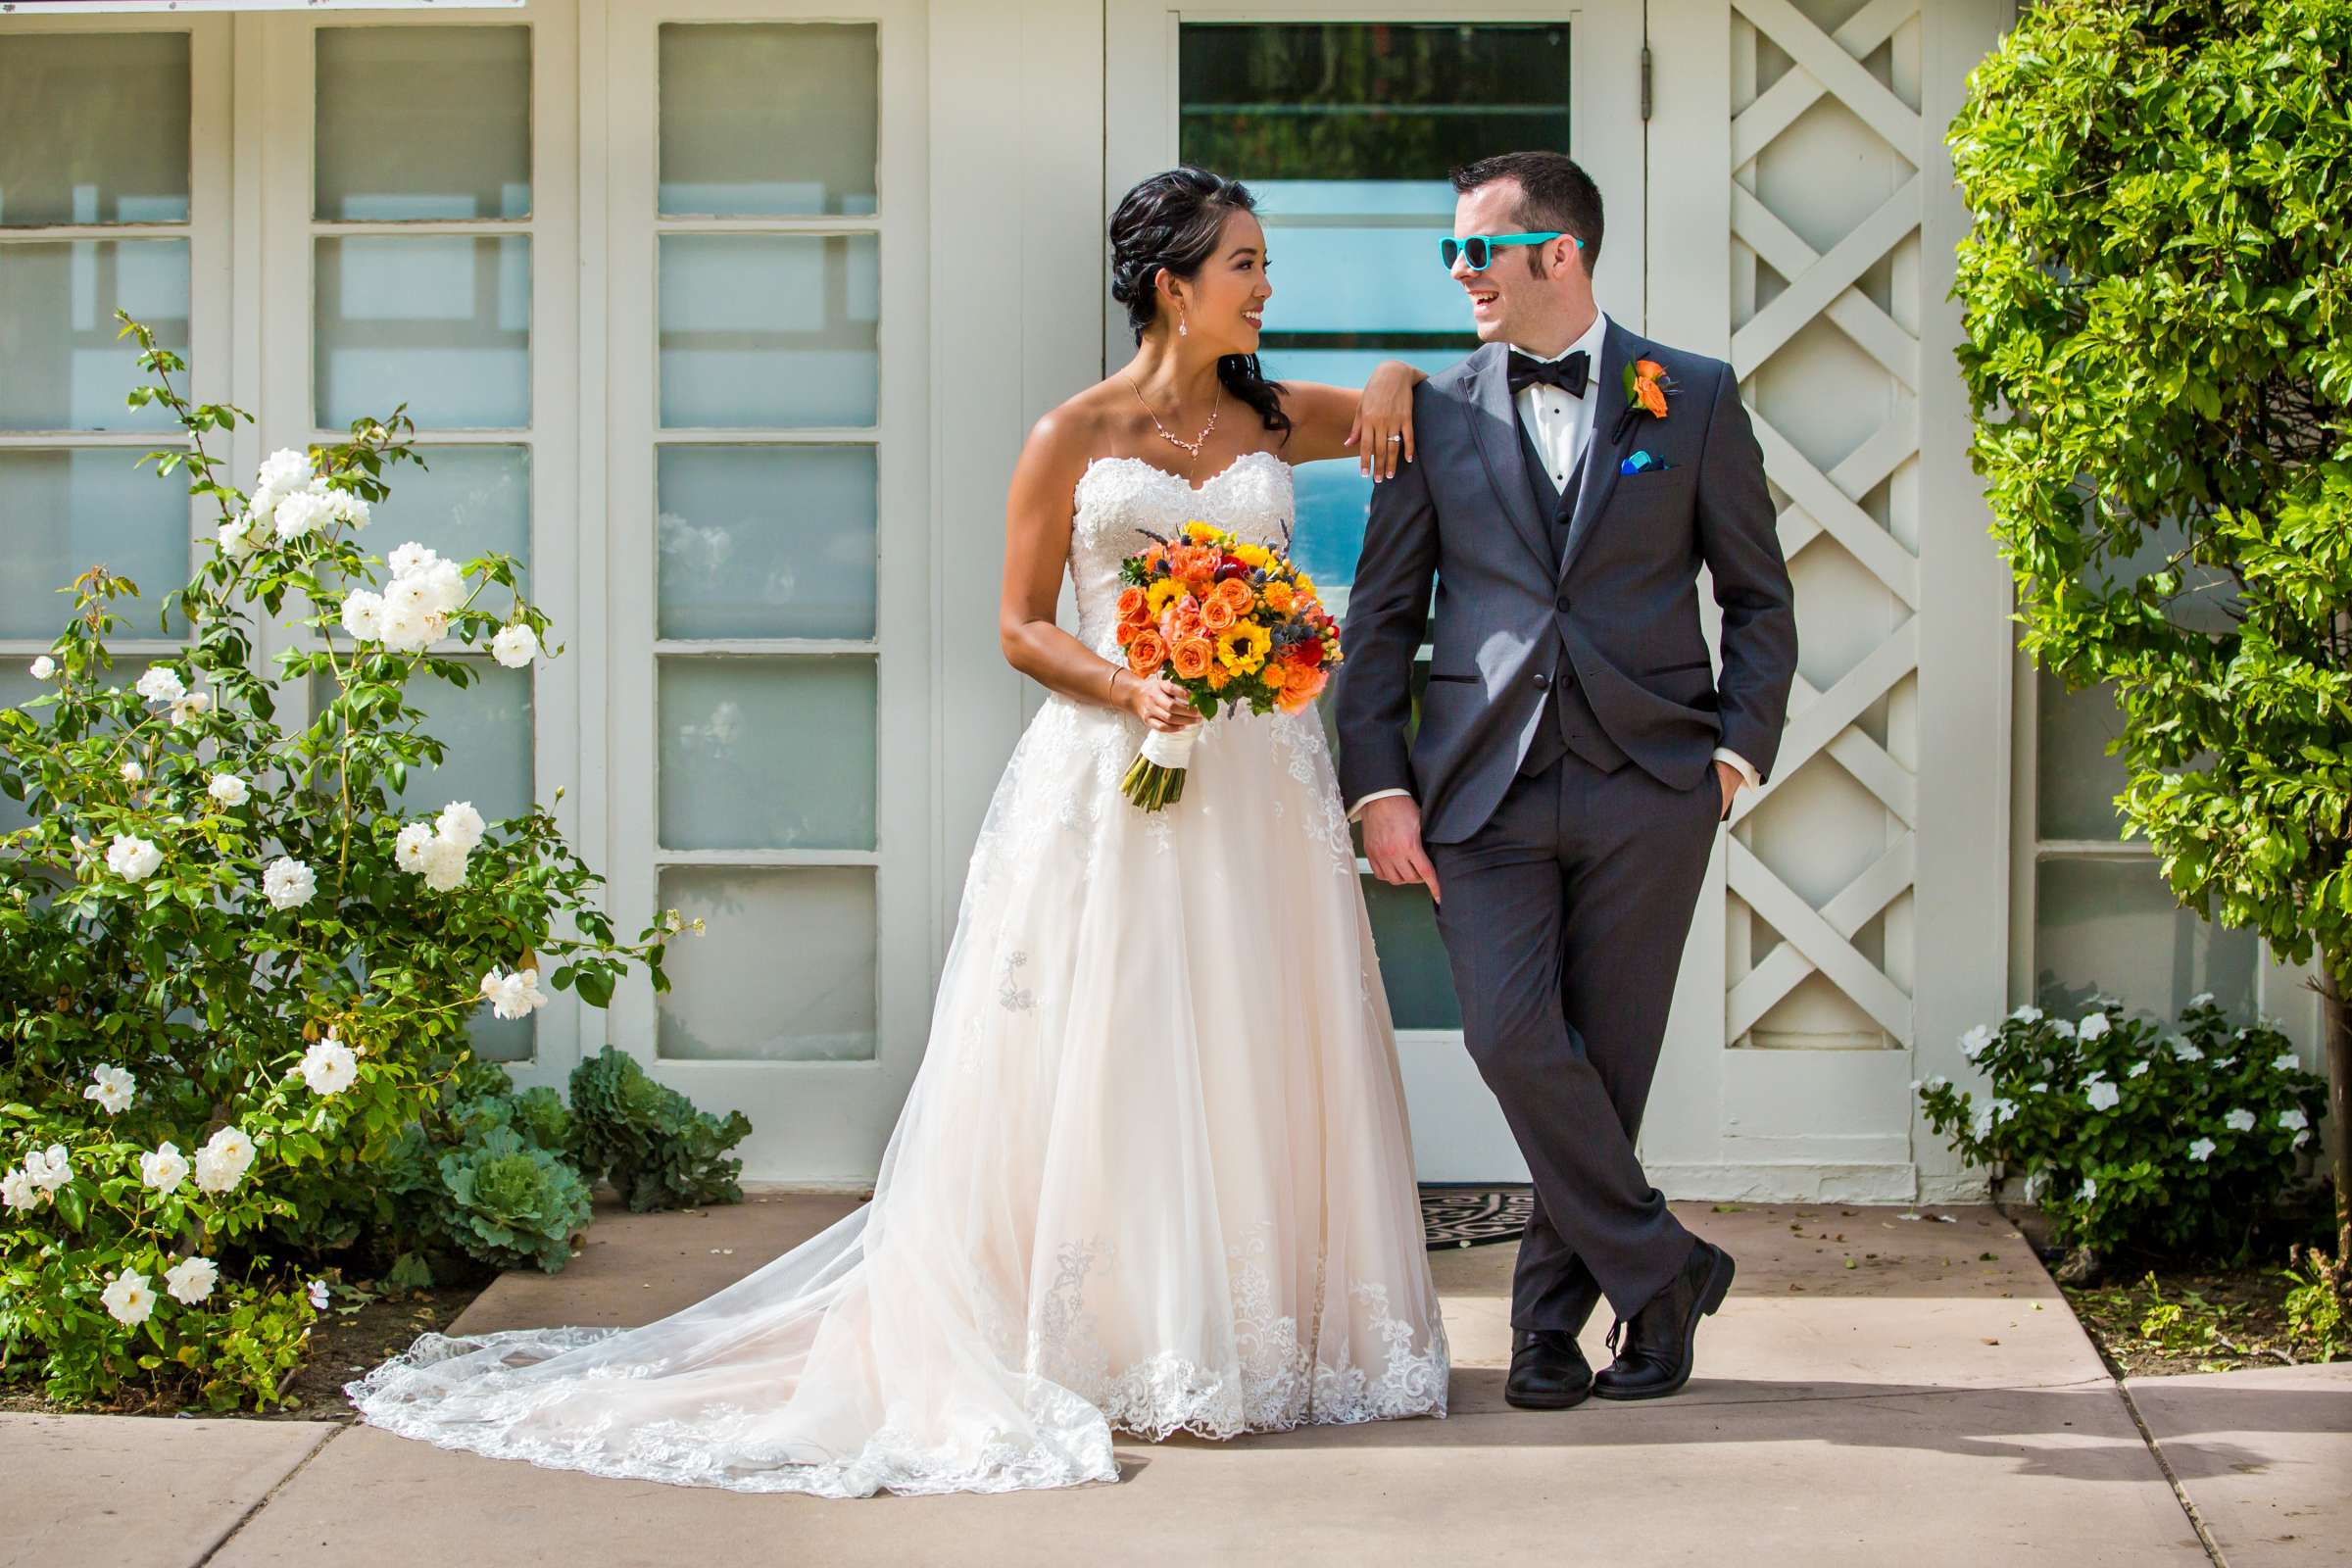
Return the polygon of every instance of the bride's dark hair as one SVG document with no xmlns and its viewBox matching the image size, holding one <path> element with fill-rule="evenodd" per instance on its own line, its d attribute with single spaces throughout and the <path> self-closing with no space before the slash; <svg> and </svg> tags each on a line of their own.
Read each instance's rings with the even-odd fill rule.
<svg viewBox="0 0 2352 1568">
<path fill-rule="evenodd" d="M 1162 269 L 1189 280 L 1214 255 L 1225 219 L 1235 211 L 1255 212 L 1254 198 L 1241 183 L 1189 165 L 1143 179 L 1124 196 L 1110 220 L 1111 298 L 1125 306 L 1138 342 L 1158 314 L 1157 274 Z M 1253 353 L 1221 356 L 1216 374 L 1229 393 L 1255 410 L 1266 429 L 1288 433 L 1293 422 L 1281 407 L 1281 384 L 1266 379 Z"/>
</svg>

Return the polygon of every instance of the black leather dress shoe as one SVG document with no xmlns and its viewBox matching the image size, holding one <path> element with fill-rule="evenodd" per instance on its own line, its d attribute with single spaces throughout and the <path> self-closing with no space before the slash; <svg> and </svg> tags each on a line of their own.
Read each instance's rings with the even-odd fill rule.
<svg viewBox="0 0 2352 1568">
<path fill-rule="evenodd" d="M 1583 1401 L 1592 1390 L 1594 1375 L 1573 1333 L 1555 1330 L 1516 1331 L 1514 1338 L 1514 1351 L 1505 1388 L 1505 1401 L 1519 1408 L 1552 1410 L 1569 1408 Z"/>
<path fill-rule="evenodd" d="M 1607 1399 L 1660 1398 L 1682 1389 L 1692 1371 L 1695 1335 L 1700 1317 L 1718 1310 L 1732 1282 L 1736 1268 L 1729 1254 L 1703 1240 L 1694 1242 L 1690 1257 L 1675 1278 L 1630 1320 L 1622 1320 L 1610 1331 L 1609 1344 L 1617 1352 L 1614 1362 L 1595 1376 L 1592 1392 Z"/>
</svg>

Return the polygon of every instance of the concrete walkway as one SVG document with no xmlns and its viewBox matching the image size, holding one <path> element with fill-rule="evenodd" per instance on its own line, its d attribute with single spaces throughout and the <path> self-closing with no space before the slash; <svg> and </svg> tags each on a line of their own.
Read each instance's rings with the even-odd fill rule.
<svg viewBox="0 0 2352 1568">
<path fill-rule="evenodd" d="M 1122 1484 L 1043 1494 L 833 1502 L 606 1480 L 441 1450 L 360 1426 L 0 1414 L 0 1565 L 234 1565 L 598 1564 L 751 1568 L 772 1564 L 1104 1564 L 1260 1561 L 1288 1564 L 2203 1564 L 2211 1559 L 2157 1454 L 2162 1450 L 2232 1567 L 2340 1560 L 2352 1517 L 2352 1367 L 2134 1382 L 2126 1399 L 2023 1240 L 1991 1210 L 1953 1209 L 1956 1224 L 1902 1219 L 1891 1209 L 1782 1204 L 1725 1213 L 1694 1203 L 1680 1212 L 1740 1259 L 1735 1296 L 1701 1336 L 1701 1376 L 1670 1401 L 1530 1415 L 1501 1402 L 1511 1248 L 1451 1251 L 1436 1259 L 1456 1361 L 1450 1418 L 1209 1443 L 1124 1444 Z M 509 1275 L 475 1301 L 459 1328 L 649 1321 L 738 1278 L 844 1210 L 840 1200 L 760 1196 L 741 1206 L 655 1217 L 603 1211 L 584 1254 L 561 1277 Z"/>
</svg>

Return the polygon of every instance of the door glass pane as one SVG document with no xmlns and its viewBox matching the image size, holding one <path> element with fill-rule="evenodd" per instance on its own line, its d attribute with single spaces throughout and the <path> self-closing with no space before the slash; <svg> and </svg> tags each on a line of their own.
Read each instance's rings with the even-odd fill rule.
<svg viewBox="0 0 2352 1568">
<path fill-rule="evenodd" d="M 871 447 L 665 447 L 659 458 L 659 635 L 665 638 L 733 637 L 864 639 L 876 630 L 876 454 Z"/>
<path fill-rule="evenodd" d="M 528 236 L 369 236 L 317 239 L 315 334 L 316 418 L 321 428 L 343 428 L 362 416 L 382 416 L 403 400 L 419 428 L 518 428 L 530 424 L 531 247 Z"/>
<path fill-rule="evenodd" d="M 1360 878 L 1396 1029 L 1459 1030 L 1463 1024 L 1446 953 L 1437 931 L 1434 906 L 1425 887 L 1392 887 L 1369 874 Z"/>
<path fill-rule="evenodd" d="M 864 866 L 769 869 L 669 866 L 661 875 L 661 904 L 707 922 L 706 934 L 671 943 L 664 965 L 673 987 L 660 997 L 659 1051 L 663 1057 L 807 1061 L 872 1060 L 876 1042 L 876 903 L 873 871 Z"/>
<path fill-rule="evenodd" d="M 148 378 L 136 366 L 136 347 L 121 337 L 113 313 L 121 307 L 155 331 L 159 344 L 188 357 L 190 298 L 189 243 L 181 239 L 10 244 L 0 255 L 0 429 L 129 430 L 176 427 L 169 412 L 158 405 L 140 411 L 124 407 L 125 394 Z M 184 395 L 188 388 L 187 372 L 178 372 L 173 383 Z"/>
<path fill-rule="evenodd" d="M 871 849 L 875 847 L 876 663 L 872 657 L 669 657 L 658 662 L 660 844 L 674 850 L 773 849 Z"/>
<path fill-rule="evenodd" d="M 0 226 L 187 221 L 190 215 L 190 41 L 184 31 L 79 34 L 0 34 Z"/>
<path fill-rule="evenodd" d="M 2106 754 L 2105 746 L 2122 732 L 2122 717 L 2111 690 L 2104 686 L 2069 693 L 2056 677 L 2037 670 L 2036 831 L 2038 839 L 2117 841 L 2122 822 L 2115 800 L 2127 787 L 2127 771 L 2121 758 Z"/>
<path fill-rule="evenodd" d="M 2210 991 L 2224 1009 L 2243 1022 L 2254 1019 L 2258 947 L 2251 933 L 2221 928 L 2179 906 L 2150 858 L 2052 858 L 2039 862 L 2036 884 L 2036 1001 L 2045 1007 L 2081 1010 L 2093 991 L 2121 998 L 2129 1009 L 2172 1018 L 2196 993 Z"/>
<path fill-rule="evenodd" d="M 877 324 L 879 302 L 878 241 L 875 236 L 703 235 L 664 235 L 660 246 L 660 363 L 662 421 L 665 427 L 869 427 L 875 424 L 878 381 Z"/>
<path fill-rule="evenodd" d="M 878 108 L 878 31 L 872 24 L 671 24 L 661 27 L 660 212 L 663 215 L 859 215 L 875 213 Z"/>
<path fill-rule="evenodd" d="M 57 678 L 44 681 L 35 679 L 28 670 L 34 655 L 18 653 L 0 656 L 0 710 L 17 708 L 58 688 Z M 28 826 L 31 819 L 30 812 L 24 804 L 0 792 L 0 835 Z M 54 716 L 54 708 L 33 710 L 32 716 L 44 725 Z"/>
<path fill-rule="evenodd" d="M 7 550 L 7 568 L 0 572 L 0 638 L 50 641 L 72 616 L 73 599 L 57 591 L 93 565 L 103 564 L 136 582 L 142 598 L 121 603 L 132 638 L 164 636 L 156 621 L 166 595 L 190 576 L 190 514 L 184 483 L 134 466 L 139 455 L 123 447 L 74 450 L 0 450 L 0 540 Z"/>
<path fill-rule="evenodd" d="M 392 27 L 321 27 L 317 35 L 316 217 L 331 220 L 518 219 L 530 216 L 530 30 L 520 25 Z"/>
<path fill-rule="evenodd" d="M 426 715 L 416 727 L 444 744 L 445 761 L 412 768 L 396 800 L 404 814 L 430 814 L 452 801 L 468 801 L 491 823 L 526 811 L 533 798 L 533 706 L 530 670 L 506 668 L 485 658 L 465 658 L 464 662 L 477 678 L 464 690 L 428 674 L 418 674 L 406 688 L 409 704 Z M 332 677 L 318 676 L 313 682 L 314 712 L 322 709 L 336 694 Z"/>
<path fill-rule="evenodd" d="M 1451 168 L 1503 148 L 1570 150 L 1570 28 L 1563 23 L 1252 23 L 1184 24 L 1180 30 L 1180 158 L 1241 178 L 1259 199 L 1274 283 L 1260 352 L 1268 375 L 1359 386 L 1374 363 L 1395 356 L 1434 371 L 1477 348 L 1461 291 L 1439 265 L 1437 241 L 1451 230 L 1454 197 L 1446 176 Z M 1295 547 L 1318 581 L 1342 587 L 1353 572 L 1371 490 L 1350 460 L 1302 470 Z"/>
<path fill-rule="evenodd" d="M 405 463 L 388 468 L 383 476 L 392 489 L 388 499 L 372 507 L 366 548 L 381 557 L 412 539 L 461 563 L 490 552 L 509 554 L 528 564 L 530 554 L 530 449 L 503 445 L 418 446 L 427 468 Z M 503 590 L 492 588 L 481 604 L 504 609 Z"/>
</svg>

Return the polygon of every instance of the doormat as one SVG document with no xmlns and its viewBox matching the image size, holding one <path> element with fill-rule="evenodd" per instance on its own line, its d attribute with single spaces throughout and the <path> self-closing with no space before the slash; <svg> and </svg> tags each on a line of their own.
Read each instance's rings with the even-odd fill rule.
<svg viewBox="0 0 2352 1568">
<path fill-rule="evenodd" d="M 1532 1211 L 1531 1187 L 1447 1187 L 1424 1186 L 1419 1195 L 1427 1246 L 1431 1250 L 1465 1248 L 1520 1240 Z"/>
</svg>

